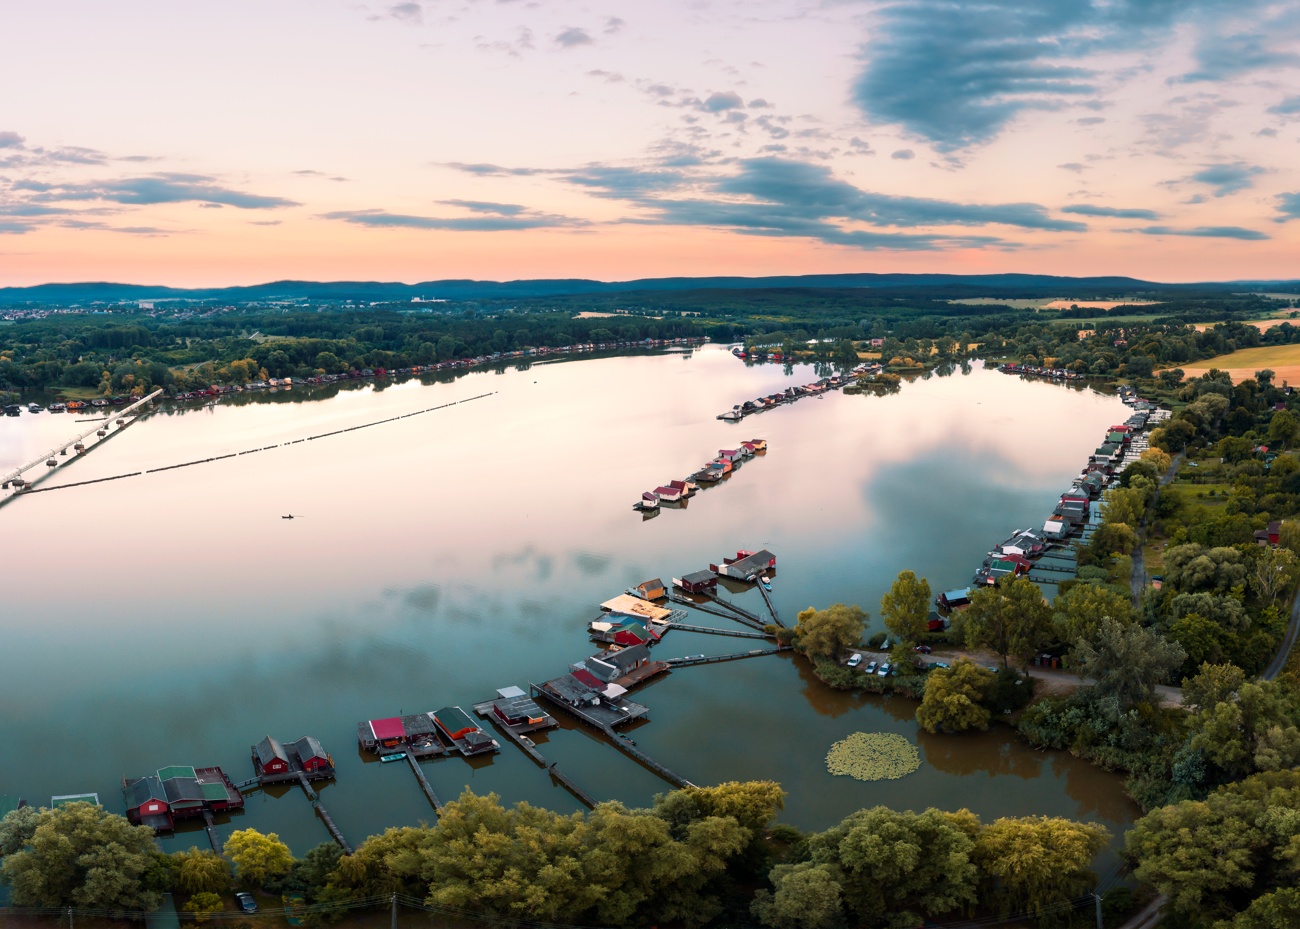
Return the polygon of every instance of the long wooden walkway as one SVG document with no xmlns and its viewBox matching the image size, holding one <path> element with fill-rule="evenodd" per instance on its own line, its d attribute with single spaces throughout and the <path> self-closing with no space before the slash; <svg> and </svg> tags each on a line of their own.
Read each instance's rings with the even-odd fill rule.
<svg viewBox="0 0 1300 929">
<path fill-rule="evenodd" d="M 550 763 L 547 770 L 559 783 L 567 789 L 581 802 L 589 808 L 594 808 L 596 804 L 593 798 L 575 783 L 568 775 L 561 771 L 557 763 Z"/>
<path fill-rule="evenodd" d="M 315 811 L 326 827 L 331 836 L 347 855 L 354 854 L 354 849 L 347 840 L 326 809 L 320 802 L 319 796 L 311 786 L 304 772 L 298 771 L 298 782 L 310 801 Z"/>
<path fill-rule="evenodd" d="M 433 790 L 413 753 L 407 752 L 405 756 L 409 763 L 423 791 L 430 802 L 439 814 L 443 809 L 443 804 Z"/>
<path fill-rule="evenodd" d="M 683 788 L 696 786 L 691 782 L 655 760 L 650 756 L 637 748 L 630 738 L 624 738 L 607 725 L 603 731 L 615 746 L 675 786 Z"/>
<path fill-rule="evenodd" d="M 496 729 L 518 746 L 527 756 L 540 766 L 544 768 L 563 786 L 567 789 L 580 801 L 590 808 L 594 808 L 595 800 L 558 767 L 557 763 L 548 761 L 537 748 L 535 743 L 525 735 L 518 733 L 503 723 L 492 712 L 478 712 L 484 718 L 488 719 Z M 477 712 L 480 706 L 475 706 Z"/>
<path fill-rule="evenodd" d="M 767 639 L 773 638 L 766 633 L 755 631 L 745 631 L 693 625 L 681 623 L 673 623 L 669 628 L 687 631 L 724 636 Z"/>
<path fill-rule="evenodd" d="M 223 856 L 223 848 L 222 843 L 216 829 L 212 812 L 206 809 L 202 812 L 205 823 L 205 830 L 207 837 L 214 852 L 219 856 Z"/>
<path fill-rule="evenodd" d="M 121 419 L 133 413 L 148 404 L 163 392 L 161 388 L 119 411 L 110 411 L 104 419 L 95 421 L 94 425 L 65 443 L 39 455 L 29 463 L 0 478 L 0 486 L 7 487 L 16 479 L 20 479 L 23 473 L 61 455 L 65 455 L 67 450 L 93 433 L 106 429 L 113 419 Z"/>
<path fill-rule="evenodd" d="M 719 606 L 733 613 L 752 624 L 756 624 L 760 627 L 766 625 L 761 617 L 754 613 L 744 608 L 739 606 L 727 599 L 721 597 L 716 594 L 707 594 L 701 594 Z"/>
<path fill-rule="evenodd" d="M 718 656 L 704 656 L 669 659 L 665 662 L 673 668 L 716 663 L 774 654 L 792 650 L 793 646 L 787 645 L 780 645 L 772 649 L 757 649 L 744 652 Z"/>
<path fill-rule="evenodd" d="M 768 591 L 761 581 L 758 585 L 758 589 L 764 600 L 775 624 L 785 629 L 785 624 L 783 623 Z"/>
</svg>

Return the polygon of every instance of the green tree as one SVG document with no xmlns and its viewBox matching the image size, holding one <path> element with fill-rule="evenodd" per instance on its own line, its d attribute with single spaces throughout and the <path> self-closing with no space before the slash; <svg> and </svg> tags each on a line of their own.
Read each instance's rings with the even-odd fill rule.
<svg viewBox="0 0 1300 929">
<path fill-rule="evenodd" d="M 978 872 L 972 860 L 979 820 L 967 810 L 948 814 L 931 808 L 920 814 L 877 807 L 854 812 L 834 828 L 808 837 L 807 844 L 812 865 L 824 867 L 830 882 L 841 887 L 843 906 L 859 925 L 902 928 L 916 925 L 925 917 L 938 917 L 975 902 Z"/>
<path fill-rule="evenodd" d="M 1104 521 L 1110 523 L 1122 523 L 1132 527 L 1140 524 L 1145 513 L 1147 495 L 1139 488 L 1131 487 L 1107 490 L 1102 499 L 1102 513 Z"/>
<path fill-rule="evenodd" d="M 1125 624 L 1109 618 L 1103 618 L 1092 636 L 1080 640 L 1073 652 L 1080 674 L 1094 682 L 1087 695 L 1115 721 L 1135 705 L 1154 701 L 1154 686 L 1168 680 L 1172 672 L 1182 664 L 1186 654 L 1179 645 L 1146 628 L 1133 624 Z"/>
<path fill-rule="evenodd" d="M 1205 705 L 1189 720 L 1192 732 L 1191 746 L 1200 750 L 1230 778 L 1240 778 L 1255 772 L 1274 770 L 1300 765 L 1300 699 L 1285 683 L 1273 681 L 1251 681 L 1240 684 L 1232 694 L 1211 705 Z"/>
<path fill-rule="evenodd" d="M 811 607 L 799 613 L 794 630 L 795 647 L 809 657 L 820 657 L 834 660 L 845 650 L 857 645 L 861 640 L 868 615 L 858 607 L 838 603 L 820 611 Z"/>
<path fill-rule="evenodd" d="M 1300 888 L 1284 888 L 1256 898 L 1244 912 L 1240 913 L 1228 923 L 1220 925 L 1225 929 L 1294 929 L 1300 925 Z"/>
<path fill-rule="evenodd" d="M 1236 693 L 1245 680 L 1245 674 L 1242 669 L 1230 664 L 1218 664 L 1202 663 L 1197 674 L 1183 682 L 1184 705 L 1190 708 L 1205 709 L 1235 697 Z"/>
<path fill-rule="evenodd" d="M 155 910 L 163 899 L 155 885 L 161 855 L 155 851 L 153 831 L 145 826 L 132 826 L 124 817 L 106 812 L 96 804 L 77 802 L 39 811 L 26 846 L 5 855 L 0 871 L 10 887 L 13 904 L 21 906 L 56 907 L 70 906 L 112 910 Z M 26 815 L 15 820 L 11 841 L 16 841 L 16 834 L 26 831 L 31 819 Z"/>
<path fill-rule="evenodd" d="M 39 809 L 29 806 L 10 811 L 0 822 L 0 859 L 18 852 L 29 845 L 40 821 Z"/>
<path fill-rule="evenodd" d="M 233 832 L 225 844 L 226 853 L 234 864 L 237 878 L 248 886 L 262 886 L 270 879 L 288 874 L 294 864 L 292 853 L 276 833 L 263 834 L 250 828 Z"/>
<path fill-rule="evenodd" d="M 1093 634 L 1103 619 L 1113 619 L 1124 624 L 1132 622 L 1132 607 L 1130 597 L 1100 584 L 1076 584 L 1053 600 L 1052 625 L 1056 638 L 1061 642 L 1072 646 L 1076 642 Z"/>
<path fill-rule="evenodd" d="M 916 643 L 927 630 L 927 619 L 930 605 L 931 589 L 927 579 L 923 578 L 918 580 L 914 572 L 906 570 L 900 572 L 890 590 L 881 597 L 881 614 L 887 628 L 907 647 Z"/>
<path fill-rule="evenodd" d="M 1273 413 L 1270 419 L 1268 433 L 1269 444 L 1273 446 L 1288 447 L 1294 444 L 1298 435 L 1300 435 L 1300 421 L 1290 411 L 1283 409 Z"/>
<path fill-rule="evenodd" d="M 187 851 L 179 851 L 171 855 L 177 866 L 177 886 L 184 892 L 190 894 L 198 894 L 206 892 L 218 894 L 229 890 L 231 879 L 229 864 L 213 851 L 208 849 L 201 850 L 193 846 Z"/>
<path fill-rule="evenodd" d="M 1014 912 L 1042 913 L 1055 905 L 1067 902 L 1095 885 L 1095 877 L 1090 870 L 1093 859 L 1109 840 L 1109 832 L 1100 825 L 1042 816 L 999 819 L 984 827 L 977 838 L 972 858 L 985 877 L 984 903 L 995 903 Z"/>
<path fill-rule="evenodd" d="M 1297 574 L 1297 558 L 1291 550 L 1284 548 L 1265 548 L 1256 559 L 1250 570 L 1248 578 L 1252 590 L 1262 599 L 1275 604 L 1278 594 L 1290 588 L 1295 582 Z"/>
<path fill-rule="evenodd" d="M 927 731 L 933 733 L 943 732 L 954 733 L 974 728 L 986 730 L 991 718 L 991 713 L 986 704 L 996 684 L 995 674 L 965 659 L 958 659 L 950 669 L 934 669 L 927 675 L 924 696 L 916 714 L 917 722 Z"/>
<path fill-rule="evenodd" d="M 1135 877 L 1169 897 L 1171 910 L 1189 926 L 1205 926 L 1247 910 L 1253 902 L 1277 890 L 1295 887 L 1297 841 L 1296 810 L 1300 808 L 1300 771 L 1288 770 L 1256 775 L 1213 791 L 1204 801 L 1185 801 L 1151 811 L 1138 821 L 1125 837 L 1124 856 L 1134 867 Z"/>
<path fill-rule="evenodd" d="M 1027 578 L 1021 577 L 977 590 L 972 594 L 970 606 L 963 613 L 963 623 L 967 644 L 979 647 L 987 647 L 999 655 L 1005 668 L 1011 655 L 1025 662 L 1040 649 L 1050 630 L 1051 609 L 1043 598 L 1040 588 Z"/>
<path fill-rule="evenodd" d="M 768 875 L 774 890 L 759 889 L 750 910 L 763 924 L 778 929 L 831 929 L 843 923 L 842 888 L 837 879 L 838 870 L 830 865 L 806 863 L 778 865 Z"/>
</svg>

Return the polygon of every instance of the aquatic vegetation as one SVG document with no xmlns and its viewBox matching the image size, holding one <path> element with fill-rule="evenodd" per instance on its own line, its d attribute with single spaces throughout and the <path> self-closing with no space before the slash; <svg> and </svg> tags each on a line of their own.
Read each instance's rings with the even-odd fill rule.
<svg viewBox="0 0 1300 929">
<path fill-rule="evenodd" d="M 889 733 L 873 733 L 857 732 L 833 744 L 826 758 L 828 770 L 835 775 L 847 775 L 860 780 L 869 781 L 901 778 L 917 770 L 921 763 L 917 747 L 901 735 Z"/>
</svg>

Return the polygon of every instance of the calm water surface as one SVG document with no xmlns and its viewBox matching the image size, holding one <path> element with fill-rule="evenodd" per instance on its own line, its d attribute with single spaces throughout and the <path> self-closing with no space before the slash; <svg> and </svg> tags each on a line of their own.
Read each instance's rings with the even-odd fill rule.
<svg viewBox="0 0 1300 929">
<path fill-rule="evenodd" d="M 50 795 L 96 791 L 109 810 L 122 810 L 121 779 L 171 764 L 222 765 L 237 781 L 252 774 L 248 747 L 263 736 L 317 735 L 338 762 L 338 780 L 322 789 L 323 802 L 353 842 L 385 828 L 434 818 L 408 767 L 368 762 L 354 743 L 357 720 L 487 700 L 499 686 L 545 680 L 592 651 L 583 631 L 597 604 L 642 580 L 698 570 L 739 548 L 768 547 L 779 556 L 773 598 L 788 623 L 799 609 L 846 600 L 877 614 L 880 595 L 905 567 L 928 577 L 935 591 L 965 585 L 986 549 L 1013 529 L 1041 523 L 1058 494 L 1124 407 L 1111 397 L 974 370 L 914 381 L 892 397 L 827 395 L 726 425 L 713 417 L 736 402 L 815 378 L 811 368 L 747 367 L 716 346 L 691 352 L 560 362 L 468 374 L 455 380 L 247 397 L 210 408 L 156 412 L 40 485 L 51 487 L 286 442 L 492 392 L 491 396 L 384 425 L 194 467 L 27 496 L 0 507 L 0 792 L 47 804 Z M 1028 751 L 1006 730 L 948 739 L 919 733 L 909 700 L 836 694 L 818 684 L 802 661 L 787 655 L 678 670 L 638 692 L 652 718 L 634 731 L 638 746 L 697 783 L 773 777 L 790 791 L 784 819 L 802 828 L 825 828 L 861 806 L 969 808 L 984 816 L 1042 813 L 1101 821 L 1117 833 L 1136 815 L 1115 778 L 1063 754 Z M 539 738 L 542 750 L 596 797 L 642 806 L 669 786 L 586 730 L 566 727 Z M 578 803 L 508 743 L 494 759 L 428 762 L 425 773 L 444 800 L 466 788 L 571 811 Z M 870 784 L 827 774 L 823 757 L 833 742 L 854 731 L 898 731 L 919 744 L 924 766 L 906 779 Z M 768 439 L 769 452 L 678 510 L 645 521 L 629 508 L 642 491 L 692 471 L 723 448 L 755 435 Z M 246 811 L 220 827 L 276 831 L 299 853 L 329 837 L 299 790 L 251 793 Z M 73 414 L 0 419 L 0 472 L 79 432 Z M 758 643 L 675 631 L 657 648 L 657 657 L 734 652 Z M 182 832 L 167 847 L 202 843 L 202 833 Z M 763 605 L 753 590 L 738 599 L 757 613 Z"/>
</svg>

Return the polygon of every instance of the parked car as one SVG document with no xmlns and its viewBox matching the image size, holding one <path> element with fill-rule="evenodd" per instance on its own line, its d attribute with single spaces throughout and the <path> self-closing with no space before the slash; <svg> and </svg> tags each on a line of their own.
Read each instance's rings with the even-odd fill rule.
<svg viewBox="0 0 1300 929">
<path fill-rule="evenodd" d="M 244 892 L 238 892 L 235 896 L 241 910 L 245 913 L 256 913 L 259 909 L 256 901 L 251 894 Z"/>
<path fill-rule="evenodd" d="M 851 668 L 857 668 L 862 661 L 863 657 L 860 653 L 855 653 L 847 660 L 847 666 Z"/>
<path fill-rule="evenodd" d="M 878 665 L 874 659 L 873 661 L 869 662 L 864 669 L 864 671 L 867 675 L 871 675 L 876 673 Z"/>
<path fill-rule="evenodd" d="M 949 663 L 938 661 L 931 664 L 931 668 L 937 668 L 946 669 L 950 668 Z"/>
<path fill-rule="evenodd" d="M 892 671 L 892 665 L 888 662 L 882 663 L 877 671 L 877 676 L 885 677 L 890 675 Z"/>
<path fill-rule="evenodd" d="M 932 652 L 932 648 L 930 646 L 922 644 L 923 645 L 916 645 L 914 651 L 924 654 L 929 654 Z"/>
</svg>

